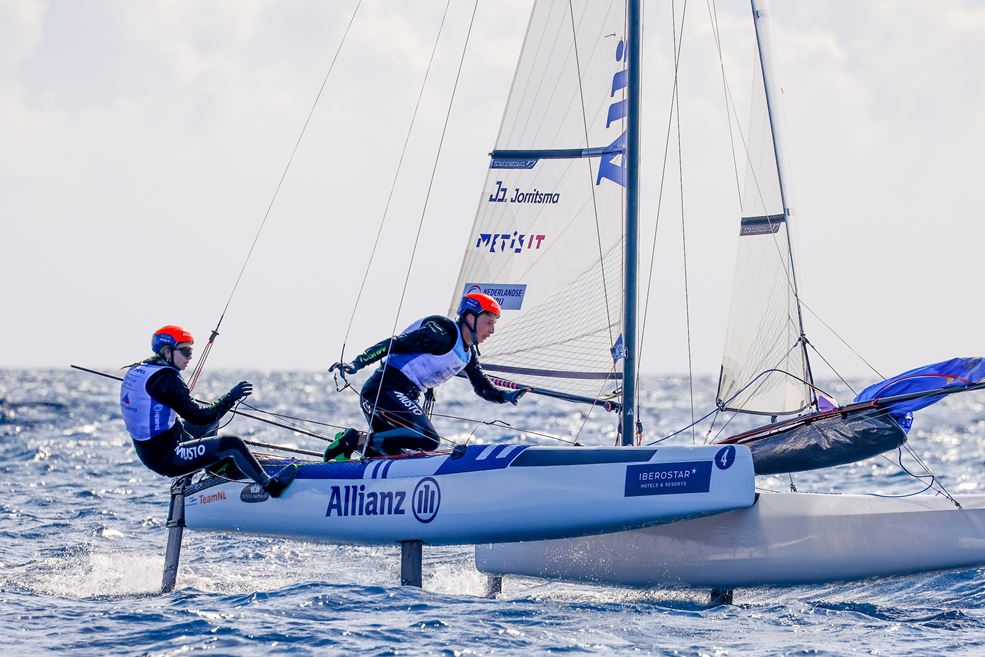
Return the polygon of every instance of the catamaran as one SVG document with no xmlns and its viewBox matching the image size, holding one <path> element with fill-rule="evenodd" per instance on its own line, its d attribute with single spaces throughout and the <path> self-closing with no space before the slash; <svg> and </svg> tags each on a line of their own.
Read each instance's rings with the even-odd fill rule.
<svg viewBox="0 0 985 657">
<path fill-rule="evenodd" d="M 210 475 L 173 486 L 167 581 L 173 585 L 181 528 L 361 544 L 477 544 L 476 563 L 483 572 L 632 585 L 736 586 L 866 577 L 985 563 L 985 496 L 896 500 L 862 496 L 755 493 L 755 475 L 818 468 L 859 460 L 904 445 L 911 412 L 950 393 L 978 388 L 985 372 L 980 359 L 960 359 L 882 382 L 844 407 L 831 402 L 814 384 L 794 272 L 782 151 L 773 99 L 768 12 L 760 0 L 751 1 L 760 63 L 753 127 L 741 149 L 749 172 L 742 200 L 739 255 L 731 315 L 718 391 L 718 410 L 787 418 L 713 444 L 691 446 L 645 445 L 639 420 L 637 327 L 641 25 L 639 1 L 536 1 L 453 296 L 479 290 L 497 299 L 505 311 L 482 363 L 500 387 L 517 387 L 618 412 L 617 447 L 548 447 L 513 444 L 459 446 L 448 452 L 336 463 L 301 462 L 296 482 L 281 498 L 271 501 L 259 487 Z"/>
<path fill-rule="evenodd" d="M 953 393 L 981 388 L 985 365 L 981 358 L 959 358 L 913 370 L 866 388 L 851 404 L 840 406 L 815 386 L 802 317 L 789 230 L 791 217 L 777 107 L 770 14 L 766 0 L 750 0 L 758 56 L 750 130 L 740 141 L 747 172 L 742 192 L 739 246 L 731 309 L 717 394 L 717 411 L 772 416 L 771 423 L 717 442 L 751 447 L 757 475 L 789 473 L 850 463 L 904 446 L 914 411 Z M 738 586 L 796 584 L 909 573 L 985 563 L 985 496 L 927 495 L 900 500 L 874 496 L 762 492 L 750 508 L 638 530 L 570 539 L 476 546 L 476 565 L 482 572 L 634 586 L 705 586 L 722 591 Z M 539 40 L 545 25 L 559 10 L 546 1 L 535 6 L 514 89 L 524 89 L 527 81 L 556 76 L 551 54 L 562 60 L 569 54 L 605 52 L 624 17 L 605 16 L 612 24 L 600 30 L 585 18 L 601 7 L 572 5 L 572 31 L 559 30 L 550 53 Z M 633 152 L 639 142 L 633 130 L 639 87 L 633 71 L 640 63 L 632 46 L 626 68 L 613 79 L 612 92 L 628 84 L 629 104 L 610 107 L 605 120 L 627 116 L 630 131 L 601 151 L 596 177 L 625 184 L 627 213 L 635 208 Z M 551 107 L 530 108 L 512 97 L 500 139 L 515 149 L 538 142 L 537 137 L 511 125 L 510 119 L 546 114 Z M 510 186 L 520 188 L 542 182 L 548 171 L 512 165 Z M 639 43 L 639 2 L 627 3 L 628 44 Z M 631 369 L 625 370 L 624 405 L 632 406 Z M 579 89 L 601 86 L 585 67 Z M 499 284 L 516 284 L 498 269 L 490 276 Z M 632 324 L 624 324 L 625 349 L 631 353 Z M 628 169 L 613 168 L 613 157 L 629 163 Z M 626 271 L 632 271 L 633 252 L 626 250 Z M 582 99 L 589 121 L 595 105 Z M 629 275 L 621 283 L 631 290 L 635 284 Z M 620 41 L 615 57 L 621 62 L 624 49 Z M 626 423 L 622 438 L 630 437 L 632 424 Z M 466 258 L 466 279 L 475 279 Z M 481 213 L 477 225 L 489 225 Z M 520 269 L 523 278 L 535 270 Z M 627 243 L 632 224 L 627 220 Z"/>
</svg>

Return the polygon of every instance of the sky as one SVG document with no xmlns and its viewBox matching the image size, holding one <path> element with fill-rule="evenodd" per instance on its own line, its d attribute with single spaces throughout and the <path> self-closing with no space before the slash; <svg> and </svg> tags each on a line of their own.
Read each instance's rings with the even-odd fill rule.
<svg viewBox="0 0 985 657">
<path fill-rule="evenodd" d="M 205 340 L 229 302 L 209 367 L 324 370 L 344 352 L 349 357 L 420 316 L 447 310 L 530 12 L 529 0 L 480 0 L 426 211 L 424 201 L 473 3 L 452 1 L 374 265 L 359 304 L 356 299 L 444 7 L 443 2 L 364 0 L 236 290 L 229 296 L 354 9 L 355 2 L 236 0 L 176 1 L 0 0 L 0 367 L 119 366 L 147 356 L 150 332 L 164 324 L 179 323 Z M 982 352 L 984 270 L 979 261 L 985 228 L 985 4 L 975 2 L 772 0 L 798 274 L 810 341 L 842 374 L 874 377 L 843 341 L 886 375 L 937 360 Z M 645 372 L 716 374 L 720 362 L 734 261 L 738 204 L 720 69 L 706 2 L 687 4 L 680 72 L 682 156 L 671 158 L 661 215 L 641 369 Z M 683 5 L 647 0 L 645 14 L 642 239 L 650 259 L 672 76 L 671 15 L 680 20 Z M 747 0 L 717 0 L 717 13 L 727 74 L 738 112 L 747 111 L 752 31 Z M 681 234 L 686 234 L 690 344 L 685 327 Z M 409 260 L 422 214 L 419 247 Z"/>
</svg>

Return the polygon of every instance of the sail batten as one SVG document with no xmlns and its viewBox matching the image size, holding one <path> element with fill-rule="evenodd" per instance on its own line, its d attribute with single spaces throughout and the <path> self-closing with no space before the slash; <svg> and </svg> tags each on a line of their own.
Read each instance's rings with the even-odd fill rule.
<svg viewBox="0 0 985 657">
<path fill-rule="evenodd" d="M 609 145 L 600 147 L 580 148 L 557 149 L 495 150 L 490 154 L 494 162 L 502 160 L 517 159 L 531 160 L 542 159 L 573 159 L 593 157 L 614 154 L 621 154 L 624 149 L 616 146 Z M 529 168 L 533 168 L 534 162 Z M 495 168 L 491 163 L 491 168 Z"/>
</svg>

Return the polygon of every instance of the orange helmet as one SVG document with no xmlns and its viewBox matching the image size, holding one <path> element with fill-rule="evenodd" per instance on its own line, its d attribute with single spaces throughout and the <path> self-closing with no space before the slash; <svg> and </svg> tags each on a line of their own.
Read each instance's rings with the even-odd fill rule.
<svg viewBox="0 0 985 657">
<path fill-rule="evenodd" d="M 458 315 L 460 318 L 467 312 L 471 312 L 477 316 L 483 312 L 489 312 L 497 317 L 501 317 L 501 308 L 498 302 L 490 296 L 480 292 L 474 292 L 463 295 L 458 308 Z"/>
<path fill-rule="evenodd" d="M 153 353 L 159 354 L 162 348 L 166 346 L 173 348 L 182 343 L 194 344 L 194 339 L 190 332 L 176 325 L 167 325 L 153 332 L 151 346 Z"/>
</svg>

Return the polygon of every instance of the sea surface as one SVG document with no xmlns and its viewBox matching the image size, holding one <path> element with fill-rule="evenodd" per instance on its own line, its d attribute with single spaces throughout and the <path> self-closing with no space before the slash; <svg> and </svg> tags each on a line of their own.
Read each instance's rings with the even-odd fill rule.
<svg viewBox="0 0 985 657">
<path fill-rule="evenodd" d="M 0 654 L 39 655 L 451 655 L 985 655 L 985 569 L 792 588 L 738 589 L 732 606 L 710 606 L 708 591 L 638 590 L 506 578 L 501 596 L 485 598 L 486 578 L 474 569 L 471 547 L 425 548 L 424 590 L 399 586 L 399 549 L 337 546 L 186 531 L 176 591 L 160 595 L 169 481 L 146 470 L 138 461 L 120 419 L 117 382 L 69 369 L 0 371 Z M 447 436 L 476 443 L 522 439 L 531 443 L 554 444 L 545 434 L 601 446 L 615 441 L 613 416 L 529 395 L 515 408 L 484 403 L 457 381 L 445 385 L 435 411 L 458 418 L 508 422 L 510 427 L 438 416 L 435 423 Z M 985 480 L 985 393 L 954 396 L 918 414 L 909 442 L 952 493 L 981 492 Z M 336 425 L 362 424 L 352 391 L 336 392 L 330 377 L 315 373 L 214 371 L 206 374 L 196 394 L 211 399 L 245 376 L 257 386 L 251 402 L 259 408 Z M 901 494 L 917 492 L 924 486 L 884 458 L 795 477 L 799 490 Z M 646 442 L 691 422 L 691 399 L 686 379 L 656 376 L 642 381 Z M 323 441 L 239 417 L 223 430 L 247 439 L 320 451 Z M 713 381 L 695 382 L 695 410 L 712 408 Z M 760 478 L 761 488 L 785 491 L 791 482 L 785 478 Z M 676 442 L 704 442 L 707 425 L 699 432 L 679 435 Z M 727 427 L 726 434 L 745 426 L 738 419 Z M 849 400 L 852 394 L 832 384 L 839 396 Z M 311 425 L 329 435 L 333 428 Z"/>
</svg>

